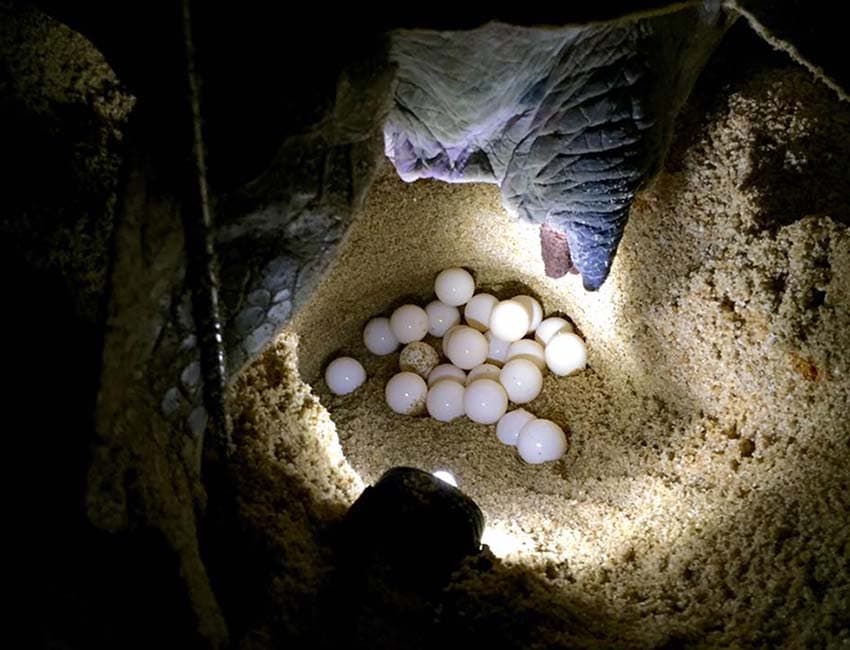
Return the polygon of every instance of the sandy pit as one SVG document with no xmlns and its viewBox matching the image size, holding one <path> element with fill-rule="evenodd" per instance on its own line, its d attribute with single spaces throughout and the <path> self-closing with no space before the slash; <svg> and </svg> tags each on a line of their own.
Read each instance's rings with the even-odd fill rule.
<svg viewBox="0 0 850 650">
<path fill-rule="evenodd" d="M 440 606 L 392 600 L 352 612 L 351 640 L 368 647 L 421 647 L 445 637 L 515 648 L 779 645 L 817 647 L 850 644 L 850 424 L 850 109 L 799 68 L 787 67 L 746 76 L 697 109 L 685 110 L 664 171 L 637 200 L 609 280 L 598 293 L 585 293 L 577 276 L 545 279 L 536 227 L 518 223 L 502 210 L 496 186 L 402 183 L 388 167 L 378 179 L 327 277 L 275 346 L 241 376 L 233 392 L 244 527 L 279 561 L 267 572 L 274 614 L 259 618 L 245 645 L 271 638 L 308 639 L 323 618 L 322 595 L 332 565 L 326 550 L 328 532 L 362 488 L 395 464 L 450 470 L 486 514 L 488 550 L 455 576 Z M 360 341 L 365 321 L 411 299 L 424 307 L 437 271 L 456 264 L 474 271 L 479 288 L 504 296 L 527 292 L 539 298 L 546 314 L 567 313 L 588 341 L 589 369 L 564 379 L 547 373 L 542 394 L 526 408 L 568 428 L 571 448 L 560 462 L 528 467 L 495 438 L 494 426 L 396 416 L 385 406 L 382 389 L 396 369 L 398 354 L 373 358 Z M 333 397 L 320 377 L 324 365 L 341 352 L 360 359 L 368 372 L 368 382 L 352 395 Z"/>
</svg>

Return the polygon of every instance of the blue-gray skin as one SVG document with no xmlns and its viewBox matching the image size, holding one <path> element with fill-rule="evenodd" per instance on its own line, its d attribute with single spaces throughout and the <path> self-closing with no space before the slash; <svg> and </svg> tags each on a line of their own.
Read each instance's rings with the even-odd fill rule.
<svg viewBox="0 0 850 650">
<path fill-rule="evenodd" d="M 400 67 L 394 107 L 385 129 L 386 152 L 403 179 L 434 178 L 451 182 L 486 182 L 499 184 L 505 208 L 520 218 L 565 232 L 570 254 L 587 290 L 597 290 L 605 281 L 624 230 L 634 194 L 658 168 L 670 137 L 673 121 L 699 70 L 729 24 L 718 3 L 710 2 L 699 8 L 619 23 L 537 30 L 493 23 L 471 32 L 402 32 L 394 38 L 391 55 Z"/>
</svg>

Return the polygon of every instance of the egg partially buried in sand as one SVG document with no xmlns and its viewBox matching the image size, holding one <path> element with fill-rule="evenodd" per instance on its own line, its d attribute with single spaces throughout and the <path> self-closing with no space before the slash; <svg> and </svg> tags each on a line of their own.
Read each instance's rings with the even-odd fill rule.
<svg viewBox="0 0 850 650">
<path fill-rule="evenodd" d="M 567 449 L 567 440 L 563 429 L 553 422 L 545 419 L 530 420 L 520 431 L 517 441 L 517 450 L 521 458 L 529 464 L 537 464 L 556 460 L 562 457 Z"/>
<path fill-rule="evenodd" d="M 399 356 L 399 364 L 400 370 L 404 371 L 413 372 L 426 379 L 439 362 L 439 355 L 433 347 L 428 344 L 421 341 L 416 341 L 406 345 L 402 350 Z"/>
<path fill-rule="evenodd" d="M 419 415 L 424 412 L 427 392 L 427 385 L 424 379 L 415 373 L 409 372 L 402 372 L 393 376 L 386 385 L 385 392 L 386 403 L 394 412 L 404 415 Z"/>
</svg>

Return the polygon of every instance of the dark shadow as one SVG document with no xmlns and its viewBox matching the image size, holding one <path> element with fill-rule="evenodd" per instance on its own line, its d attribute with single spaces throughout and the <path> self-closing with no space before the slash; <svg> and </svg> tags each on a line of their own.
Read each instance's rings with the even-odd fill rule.
<svg viewBox="0 0 850 650">
<path fill-rule="evenodd" d="M 724 109 L 723 100 L 732 88 L 742 89 L 745 81 L 750 81 L 743 96 L 750 98 L 762 97 L 767 90 L 776 95 L 774 102 L 796 106 L 796 113 L 787 115 L 787 120 L 807 123 L 807 136 L 791 143 L 781 142 L 766 129 L 757 130 L 751 153 L 752 170 L 741 186 L 742 190 L 755 192 L 760 205 L 758 229 L 771 231 L 809 215 L 827 215 L 846 225 L 850 222 L 850 211 L 844 190 L 850 183 L 850 167 L 845 163 L 850 157 L 850 119 L 846 111 L 824 112 L 818 104 L 794 101 L 803 93 L 822 98 L 825 103 L 836 101 L 835 93 L 791 60 L 787 53 L 775 50 L 753 31 L 745 20 L 739 20 L 730 30 L 702 73 L 676 122 L 676 132 L 665 162 L 665 171 L 674 173 L 682 170 L 685 153 L 705 135 L 705 116 L 710 112 Z M 751 83 L 769 70 L 787 70 L 789 83 L 768 88 L 763 83 Z M 794 187 L 794 192 L 776 192 L 780 187 Z"/>
<path fill-rule="evenodd" d="M 9 249 L 0 250 L 0 284 L 7 308 L 0 322 L 0 341 L 4 342 L 5 397 L 10 407 L 4 410 L 4 428 L 12 438 L 6 475 L 14 477 L 16 514 L 8 523 L 12 544 L 22 551 L 15 559 L 28 575 L 27 593 L 31 594 L 35 627 L 25 644 L 45 648 L 147 648 L 172 646 L 197 647 L 193 618 L 174 553 L 160 534 L 148 528 L 115 535 L 95 529 L 86 518 L 83 501 L 89 450 L 94 441 L 94 399 L 99 371 L 100 332 L 94 325 L 80 318 L 61 278 L 32 268 Z"/>
<path fill-rule="evenodd" d="M 331 500 L 323 501 L 307 483 L 314 469 L 302 466 L 285 441 L 300 435 L 297 430 L 287 431 L 271 414 L 292 411 L 278 387 L 285 385 L 290 371 L 278 355 L 263 355 L 238 382 L 232 400 L 237 453 L 232 466 L 236 504 L 231 521 L 219 520 L 216 531 L 206 529 L 205 536 L 218 535 L 217 545 L 226 550 L 231 563 L 211 562 L 209 568 L 236 643 L 257 643 L 257 647 L 376 648 L 428 648 L 492 642 L 499 648 L 526 648 L 545 642 L 550 647 L 590 647 L 603 637 L 610 642 L 617 615 L 570 600 L 528 568 L 507 566 L 487 552 L 469 561 L 442 592 L 403 588 L 383 579 L 381 570 L 359 575 L 355 582 L 336 572 L 335 555 L 339 550 L 341 524 L 346 505 Z"/>
<path fill-rule="evenodd" d="M 706 115 L 719 107 L 718 101 L 729 94 L 730 89 L 766 69 L 789 66 L 790 60 L 787 55 L 770 47 L 753 31 L 745 20 L 739 19 L 727 32 L 717 49 L 710 58 L 675 121 L 675 132 L 664 162 L 664 170 L 674 173 L 681 170 L 684 163 L 683 159 L 690 148 L 697 143 L 704 134 Z"/>
<path fill-rule="evenodd" d="M 837 111 L 825 114 L 820 106 L 807 104 L 801 106 L 801 114 L 793 118 L 807 121 L 811 126 L 806 136 L 791 143 L 778 142 L 768 129 L 757 130 L 751 156 L 752 170 L 740 188 L 754 193 L 759 204 L 756 228 L 772 232 L 809 216 L 827 216 L 844 225 L 850 225 L 850 205 L 847 200 L 846 188 L 850 187 L 850 167 L 847 163 L 850 158 L 850 116 L 847 111 Z M 812 86 L 812 90 L 827 95 L 831 92 L 825 88 L 817 88 L 817 82 L 806 78 L 801 73 L 795 81 Z M 776 89 L 786 101 L 791 101 L 790 95 L 800 91 L 788 85 Z M 776 189 L 789 187 L 794 188 L 793 193 Z"/>
</svg>

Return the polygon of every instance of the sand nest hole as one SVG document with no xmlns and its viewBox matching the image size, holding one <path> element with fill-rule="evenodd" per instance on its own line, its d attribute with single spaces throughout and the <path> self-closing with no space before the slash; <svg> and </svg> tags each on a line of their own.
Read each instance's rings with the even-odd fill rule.
<svg viewBox="0 0 850 650">
<path fill-rule="evenodd" d="M 765 210 L 783 204 L 777 193 L 787 192 L 789 211 L 801 208 L 792 188 L 778 183 L 789 170 L 779 161 L 768 167 L 763 156 L 783 142 L 810 148 L 795 157 L 814 161 L 827 146 L 844 164 L 850 152 L 849 133 L 826 121 L 847 120 L 825 91 L 798 72 L 763 74 L 729 97 L 673 151 L 666 171 L 638 198 L 609 280 L 598 293 L 586 293 L 577 275 L 553 281 L 545 277 L 536 227 L 515 222 L 501 209 L 497 187 L 399 181 L 389 169 L 379 177 L 327 276 L 276 345 L 242 375 L 234 391 L 236 427 L 245 474 L 246 519 L 282 558 L 276 596 L 278 622 L 297 636 L 304 608 L 320 611 L 322 582 L 329 568 L 325 534 L 361 490 L 393 465 L 450 470 L 487 518 L 488 570 L 467 566 L 450 588 L 469 635 L 490 632 L 510 647 L 611 644 L 623 646 L 706 639 L 712 644 L 840 638 L 848 599 L 847 465 L 850 453 L 844 417 L 850 403 L 850 238 L 846 221 L 848 181 L 836 194 L 835 170 L 806 177 L 835 202 L 812 214 L 801 211 L 765 226 Z M 487 427 L 462 418 L 449 423 L 394 414 L 384 403 L 384 386 L 398 368 L 398 353 L 376 358 L 361 343 L 367 320 L 409 300 L 424 306 L 432 297 L 434 275 L 452 265 L 475 269 L 477 284 L 497 294 L 528 293 L 539 298 L 545 313 L 568 313 L 588 342 L 588 370 L 565 378 L 546 373 L 542 392 L 530 408 L 569 429 L 570 446 L 563 460 L 528 466 Z M 356 393 L 331 395 L 321 377 L 325 363 L 342 353 L 362 361 L 369 377 Z M 380 631 L 360 635 L 392 636 L 386 619 Z M 508 623 L 528 613 L 533 623 Z"/>
</svg>

